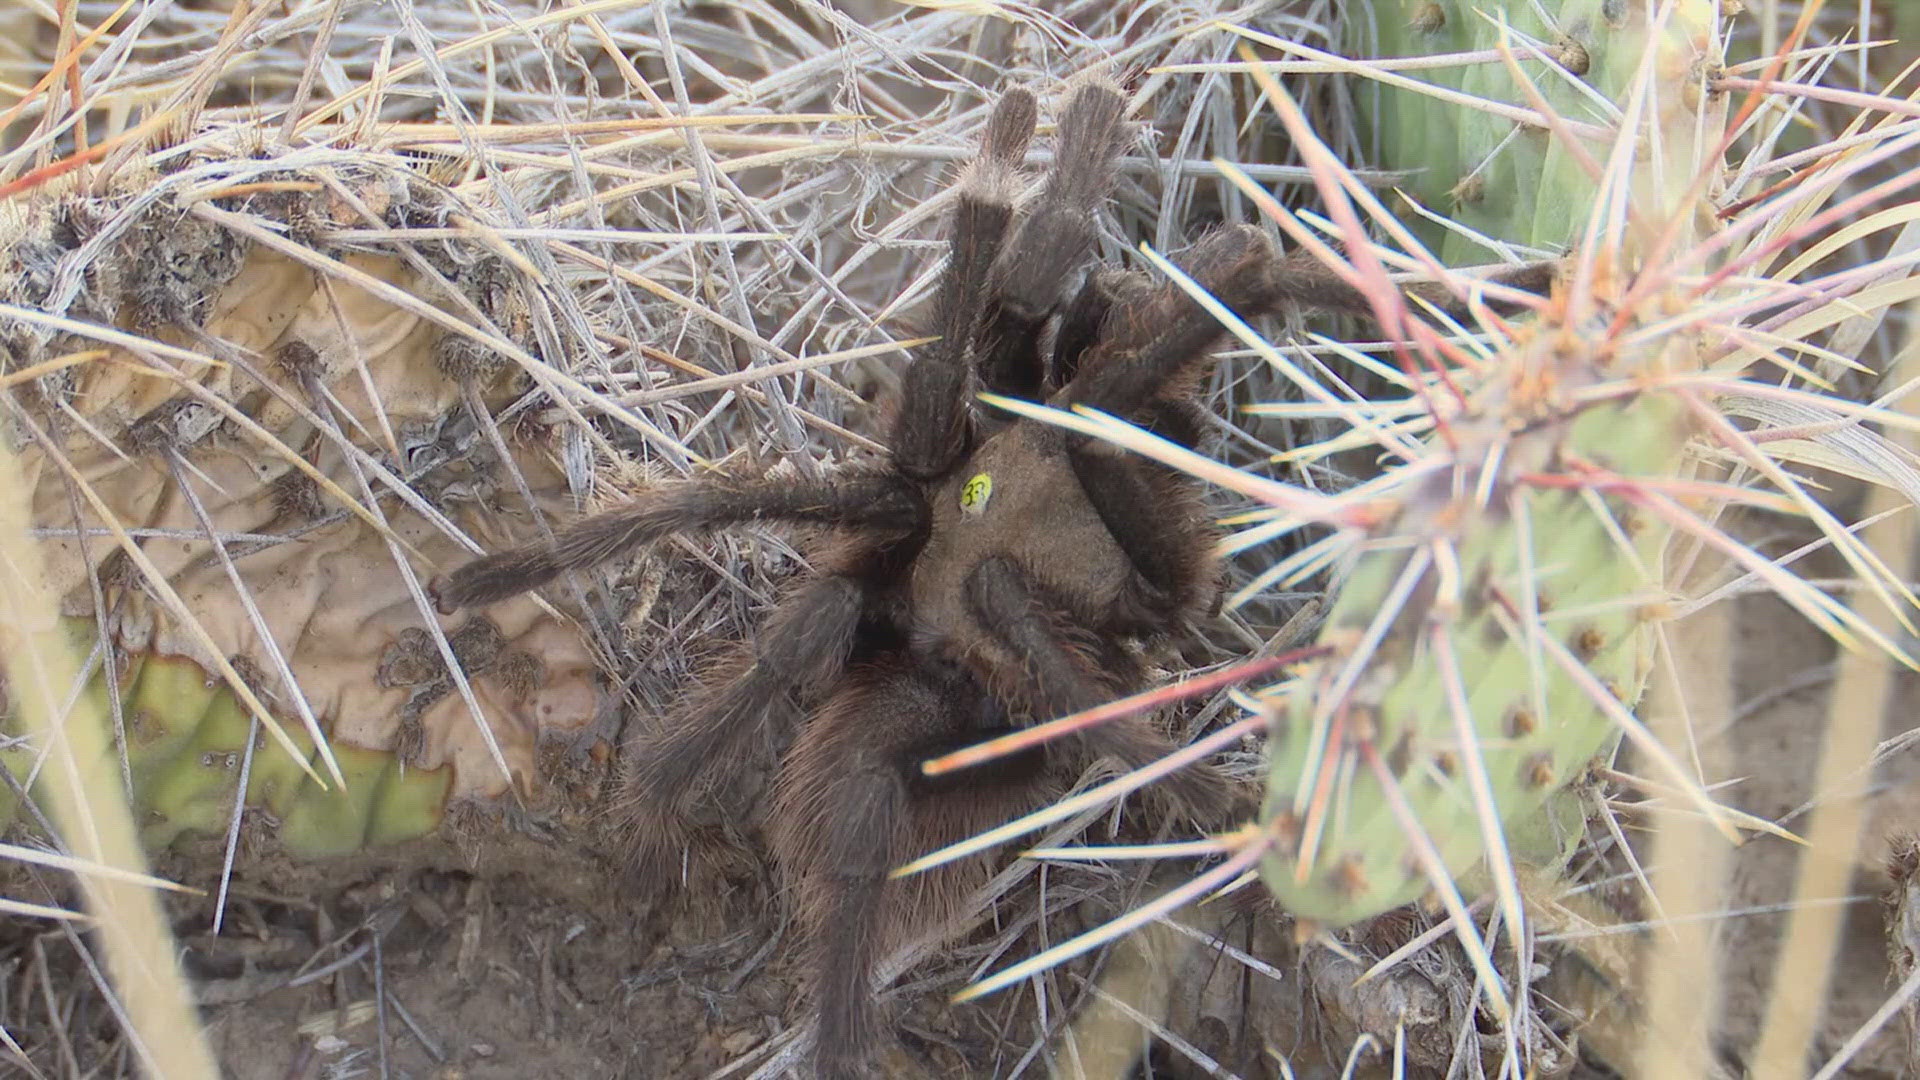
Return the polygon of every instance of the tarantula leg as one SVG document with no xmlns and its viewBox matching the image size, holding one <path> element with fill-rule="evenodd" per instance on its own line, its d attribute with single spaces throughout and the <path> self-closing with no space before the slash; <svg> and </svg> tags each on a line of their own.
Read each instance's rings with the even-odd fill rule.
<svg viewBox="0 0 1920 1080">
<path fill-rule="evenodd" d="M 1058 326 L 1054 335 L 1047 376 L 1048 387 L 1056 389 L 1071 381 L 1078 372 L 1081 359 L 1097 343 L 1105 321 L 1113 309 L 1151 290 L 1152 282 L 1138 272 L 1100 268 L 1089 274 L 1080 289 L 1061 311 Z"/>
<path fill-rule="evenodd" d="M 1032 804 L 1038 773 L 997 773 L 984 782 L 931 787 L 918 779 L 917 766 L 923 758 L 977 736 L 979 721 L 967 703 L 988 700 L 970 679 L 890 658 L 850 669 L 845 686 L 810 719 L 783 766 L 770 819 L 770 840 L 809 939 L 818 1022 L 814 1063 L 820 1080 L 860 1078 L 883 1038 L 881 1013 L 874 995 L 876 968 L 889 951 L 922 936 L 946 932 L 960 914 L 966 896 L 986 878 L 982 861 L 968 861 L 899 883 L 888 879 L 890 870 L 913 856 L 981 831 Z"/>
<path fill-rule="evenodd" d="M 1061 312 L 1048 367 L 1047 386 L 1054 391 L 1070 383 L 1078 374 L 1082 358 L 1097 344 L 1105 321 L 1114 308 L 1137 300 L 1152 291 L 1152 281 L 1139 272 L 1101 269 L 1090 274 L 1080 290 Z M 1154 399 L 1142 414 L 1128 418 L 1145 428 L 1190 449 L 1197 447 L 1208 426 L 1209 412 L 1189 397 L 1163 397 Z"/>
<path fill-rule="evenodd" d="M 907 532 L 921 526 L 925 505 L 908 483 L 885 474 L 813 481 L 789 478 L 746 481 L 712 479 L 678 482 L 649 492 L 616 509 L 574 522 L 556 531 L 553 542 L 533 544 L 480 558 L 433 583 L 430 590 L 441 613 L 492 602 L 541 586 L 565 572 L 591 566 L 637 546 L 681 532 L 763 521 L 796 521 Z"/>
<path fill-rule="evenodd" d="M 1282 301 L 1373 319 L 1376 312 L 1367 296 L 1329 269 L 1308 251 L 1298 250 L 1289 253 L 1275 268 L 1275 288 Z M 1489 275 L 1485 280 L 1538 295 L 1547 294 L 1560 264 L 1556 259 L 1509 266 Z M 1455 319 L 1470 319 L 1472 314 L 1469 301 L 1438 281 L 1418 281 L 1401 286 L 1405 296 L 1422 298 Z M 1510 315 L 1525 310 L 1527 305 L 1488 296 L 1481 301 L 1495 314 Z"/>
<path fill-rule="evenodd" d="M 799 886 L 805 908 L 800 915 L 812 936 L 814 990 L 818 1021 L 815 1056 L 818 1080 L 857 1076 L 882 1038 L 881 1021 L 872 986 L 874 972 L 891 936 L 886 902 L 889 869 L 900 861 L 896 854 L 898 838 L 906 826 L 907 788 L 896 763 L 855 751 L 829 776 L 817 776 L 832 800 L 818 809 L 816 847 L 788 870 L 812 879 Z"/>
<path fill-rule="evenodd" d="M 1211 363 L 1210 348 L 1226 329 L 1176 282 L 1167 282 L 1115 306 L 1103 326 L 1103 334 L 1081 365 L 1081 374 L 1064 392 L 1066 403 L 1083 403 L 1122 416 L 1135 417 L 1156 400 L 1184 396 Z M 1195 283 L 1241 317 L 1251 317 L 1290 302 L 1367 316 L 1374 313 L 1365 296 L 1303 252 L 1279 259 L 1270 240 L 1250 225 L 1219 229 L 1196 242 L 1179 261 Z M 1531 292 L 1545 292 L 1556 272 L 1554 263 L 1535 263 L 1496 274 L 1492 280 Z M 1406 286 L 1408 294 L 1426 297 L 1450 314 L 1467 315 L 1467 304 L 1437 282 Z M 1516 311 L 1519 305 L 1490 304 L 1495 310 Z"/>
<path fill-rule="evenodd" d="M 839 574 L 811 580 L 777 608 L 754 638 L 746 663 L 725 665 L 730 677 L 707 684 L 658 732 L 632 736 L 625 752 L 621 799 L 632 828 L 635 864 L 654 871 L 667 864 L 685 842 L 685 820 L 694 791 L 717 764 L 738 760 L 743 748 L 765 741 L 772 712 L 785 706 L 788 693 L 817 697 L 845 668 L 866 603 L 865 591 L 857 581 Z"/>
<path fill-rule="evenodd" d="M 1217 318 L 1174 281 L 1135 293 L 1108 314 L 1101 338 L 1082 363 L 1078 377 L 1062 393 L 1068 403 L 1083 403 L 1120 416 L 1135 416 L 1158 399 L 1185 397 L 1211 360 L 1208 350 L 1226 331 Z M 1273 269 L 1278 257 L 1271 241 L 1253 226 L 1241 225 L 1216 230 L 1195 243 L 1179 261 L 1197 284 L 1232 310 L 1249 317 L 1272 309 L 1280 298 Z"/>
<path fill-rule="evenodd" d="M 1036 108 L 1032 94 L 1016 88 L 1003 94 L 990 115 L 979 158 L 957 184 L 957 205 L 951 225 L 950 257 L 936 301 L 935 328 L 940 337 L 905 372 L 901 410 L 895 418 L 890 441 L 897 469 L 924 480 L 943 474 L 965 449 L 969 411 L 965 394 L 972 375 L 968 363 L 989 296 L 988 277 L 1007 236 L 1017 190 L 1017 169 L 1035 128 Z"/>
<path fill-rule="evenodd" d="M 1079 440 L 1068 445 L 1068 460 L 1090 503 L 1133 567 L 1139 580 L 1131 591 L 1144 609 L 1137 617 L 1150 624 L 1196 599 L 1211 579 L 1213 563 L 1196 521 L 1200 512 L 1188 487 L 1165 481 L 1164 472 L 1149 462 L 1123 456 L 1105 444 Z M 1184 401 L 1156 403 L 1172 411 Z M 1142 513 L 1143 506 L 1156 508 L 1150 513 Z"/>
<path fill-rule="evenodd" d="M 1073 621 L 1047 601 L 1025 572 L 1011 558 L 993 557 L 984 560 L 967 576 L 966 596 L 981 624 L 1020 662 L 1022 685 L 1011 689 L 1040 718 L 1064 715 L 1103 705 L 1118 696 L 1122 689 L 1105 675 L 1090 643 L 1071 629 Z M 1146 718 L 1125 717 L 1090 728 L 1075 737 L 1090 754 L 1108 756 L 1130 771 L 1152 764 L 1176 749 Z M 1233 807 L 1233 792 L 1222 775 L 1197 762 L 1160 781 L 1158 789 L 1202 822 L 1222 821 Z"/>
<path fill-rule="evenodd" d="M 1072 88 L 1058 118 L 1055 160 L 1036 202 L 1001 255 L 996 271 L 998 304 L 985 330 L 979 366 L 983 383 L 996 393 L 1032 398 L 1041 396 L 1046 358 L 1036 349 L 1045 323 L 1066 298 L 1065 291 L 1088 258 L 1095 239 L 1099 211 L 1113 187 L 1116 161 L 1129 133 L 1125 117 L 1128 99 L 1118 87 L 1105 79 L 1086 78 Z"/>
<path fill-rule="evenodd" d="M 1143 428 L 1188 449 L 1197 449 L 1210 424 L 1211 416 L 1208 410 L 1190 398 L 1162 399 L 1151 402 L 1144 416 L 1134 418 L 1134 422 Z"/>
</svg>

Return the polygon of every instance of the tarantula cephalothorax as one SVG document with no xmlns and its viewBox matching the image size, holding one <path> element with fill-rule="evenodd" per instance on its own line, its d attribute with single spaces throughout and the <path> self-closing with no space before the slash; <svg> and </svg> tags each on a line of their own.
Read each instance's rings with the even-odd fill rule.
<svg viewBox="0 0 1920 1080">
<path fill-rule="evenodd" d="M 1031 723 L 1090 707 L 1142 688 L 1141 644 L 1160 639 L 1215 602 L 1219 587 L 1197 481 L 1063 429 L 986 410 L 975 390 L 1063 404 L 1083 403 L 1184 441 L 1197 436 L 1193 393 L 1223 328 L 1176 284 L 1109 269 L 1085 272 L 1119 153 L 1129 137 L 1126 96 L 1110 82 L 1076 80 L 1060 111 L 1055 162 L 1033 204 L 1020 213 L 1021 164 L 1036 124 L 1035 97 L 1016 88 L 997 100 L 977 159 L 960 179 L 931 343 L 908 366 L 884 461 L 811 481 L 692 480 L 667 485 L 558 531 L 554 541 L 482 558 L 435 584 L 443 611 L 497 600 L 675 532 L 774 520 L 829 526 L 842 538 L 770 617 L 740 659 L 713 673 L 665 725 L 630 740 L 623 783 L 643 867 L 665 879 L 677 869 L 696 801 L 741 752 L 799 721 L 776 782 L 769 830 L 774 856 L 795 899 L 810 946 L 819 1023 L 815 1061 L 822 1078 L 861 1075 L 883 1033 L 869 984 L 884 949 L 947 924 L 968 884 L 959 869 L 890 882 L 891 867 L 1037 805 L 1068 766 L 1102 755 L 1132 769 L 1170 753 L 1170 740 L 1144 716 L 1113 721 L 1039 754 L 936 783 L 918 771 L 922 759 Z M 1281 258 L 1258 230 L 1240 225 L 1206 235 L 1178 261 L 1199 284 L 1243 316 L 1292 302 L 1366 312 L 1365 300 L 1307 258 Z M 1163 784 L 1160 794 L 1203 825 L 1222 825 L 1237 805 L 1231 785 L 1207 767 L 1189 767 Z"/>
</svg>

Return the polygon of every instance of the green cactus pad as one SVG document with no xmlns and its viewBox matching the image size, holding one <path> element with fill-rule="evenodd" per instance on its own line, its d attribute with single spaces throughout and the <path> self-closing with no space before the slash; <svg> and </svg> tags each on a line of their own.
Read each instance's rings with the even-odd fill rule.
<svg viewBox="0 0 1920 1080">
<path fill-rule="evenodd" d="M 1411 174 L 1400 189 L 1420 204 L 1488 237 L 1547 250 L 1563 250 L 1577 241 L 1595 193 L 1594 181 L 1579 159 L 1551 131 L 1400 87 L 1367 84 L 1356 93 L 1362 124 L 1377 134 L 1372 163 Z M 1419 0 L 1377 6 L 1370 39 L 1354 42 L 1350 54 L 1385 58 L 1478 52 L 1499 48 L 1505 20 L 1508 46 L 1533 86 L 1560 118 L 1589 125 L 1613 126 L 1642 60 L 1654 48 L 1659 77 L 1671 85 L 1686 79 L 1706 28 L 1713 25 L 1713 5 L 1700 0 L 1681 2 L 1658 34 L 1648 24 L 1644 5 L 1612 0 L 1573 0 L 1492 8 L 1455 0 Z M 1533 102 L 1505 64 L 1471 64 L 1403 73 L 1431 85 L 1530 110 Z M 1492 252 L 1465 235 L 1409 214 L 1408 223 L 1449 266 L 1489 262 Z M 1589 139 L 1583 143 L 1593 157 L 1604 157 L 1603 143 Z M 1694 131 L 1666 133 L 1691 143 Z M 1671 119 L 1698 115 L 1684 108 Z"/>
<path fill-rule="evenodd" d="M 1345 926 L 1416 899 L 1436 883 L 1421 849 L 1426 846 L 1453 879 L 1476 871 L 1494 830 L 1509 853 L 1530 864 L 1555 862 L 1581 831 L 1573 783 L 1614 749 L 1646 680 L 1651 620 L 1664 599 L 1661 558 L 1669 531 L 1660 515 L 1631 501 L 1688 469 L 1685 403 L 1657 392 L 1580 396 L 1583 389 L 1635 387 L 1634 377 L 1699 364 L 1679 335 L 1617 353 L 1610 305 L 1581 306 L 1593 326 L 1558 325 L 1570 309 L 1561 303 L 1477 370 L 1455 372 L 1465 404 L 1390 490 L 1393 504 L 1355 549 L 1319 643 L 1328 651 L 1306 669 L 1274 716 L 1266 816 L 1276 843 L 1262 874 L 1285 908 L 1304 919 Z M 1511 31 L 1531 38 L 1561 66 L 1551 70 L 1510 37 L 1510 46 L 1561 125 L 1554 131 L 1400 88 L 1368 87 L 1361 94 L 1379 137 L 1378 166 L 1416 171 L 1410 195 L 1489 237 L 1545 249 L 1569 248 L 1586 230 L 1598 188 L 1589 166 L 1610 159 L 1609 140 L 1571 131 L 1574 123 L 1602 132 L 1636 116 L 1624 221 L 1660 226 L 1675 209 L 1720 126 L 1702 110 L 1697 78 L 1716 54 L 1715 4 L 1683 0 L 1655 27 L 1643 6 L 1602 0 L 1508 10 Z M 1503 32 L 1484 10 L 1455 0 L 1381 9 L 1372 56 L 1409 56 L 1491 50 Z M 1506 64 L 1480 64 L 1418 71 L 1419 78 L 1484 99 L 1535 109 Z M 1489 252 L 1463 236 L 1429 224 L 1425 239 L 1447 263 L 1486 262 Z M 1599 272 L 1601 294 L 1632 277 L 1639 248 L 1631 229 Z M 1651 64 L 1651 109 L 1625 107 L 1645 62 Z M 1473 761 L 1484 767 L 1486 794 L 1475 795 Z"/>
<path fill-rule="evenodd" d="M 1515 467 L 1482 488 L 1469 469 L 1425 477 L 1376 536 L 1421 538 L 1425 546 L 1396 544 L 1363 554 L 1346 578 L 1321 637 L 1334 651 L 1314 664 L 1276 722 L 1270 745 L 1272 776 L 1266 816 L 1281 826 L 1281 848 L 1265 862 L 1265 879 L 1286 908 L 1299 917 L 1343 925 L 1418 898 L 1432 884 L 1379 780 L 1358 751 L 1367 743 L 1392 772 L 1398 792 L 1451 873 L 1466 872 L 1484 853 L 1482 810 L 1468 782 L 1469 756 L 1479 756 L 1504 834 L 1537 821 L 1549 802 L 1617 742 L 1620 726 L 1583 683 L 1567 672 L 1551 647 L 1528 639 L 1522 612 L 1537 611 L 1540 631 L 1582 664 L 1595 682 L 1629 705 L 1638 698 L 1647 671 L 1645 612 L 1657 602 L 1663 529 L 1648 527 L 1645 515 L 1610 498 L 1598 510 L 1577 492 L 1530 486 Z M 1551 468 L 1564 454 L 1630 477 L 1661 476 L 1677 461 L 1686 435 L 1676 400 L 1650 396 L 1627 404 L 1589 408 L 1529 433 L 1514 465 Z M 1400 604 L 1389 603 L 1414 555 L 1438 541 L 1460 556 L 1457 575 L 1431 563 Z M 1434 638 L 1447 636 L 1474 738 L 1463 744 Z M 1391 619 L 1352 690 L 1338 700 L 1329 697 L 1383 610 Z M 1526 850 L 1529 861 L 1550 861 L 1557 851 Z"/>
<path fill-rule="evenodd" d="M 147 655 L 130 658 L 121 677 L 128 761 L 133 787 L 133 803 L 148 850 L 162 850 L 186 833 L 221 834 L 230 826 L 250 725 L 249 714 L 226 686 L 184 657 Z M 319 788 L 291 757 L 259 736 L 256 740 L 245 797 L 250 813 L 264 813 L 277 823 L 279 844 L 293 857 L 332 856 L 429 835 L 439 826 L 452 788 L 452 767 L 407 768 L 391 753 L 335 743 L 332 750 L 346 781 L 346 790 Z M 27 779 L 37 759 L 31 746 L 13 746 L 0 753 L 17 778 Z M 306 733 L 291 723 L 288 730 L 323 776 Z M 86 691 L 100 699 L 99 715 L 108 715 L 105 686 L 98 674 Z M 15 810 L 10 796 L 3 810 L 8 821 Z"/>
</svg>

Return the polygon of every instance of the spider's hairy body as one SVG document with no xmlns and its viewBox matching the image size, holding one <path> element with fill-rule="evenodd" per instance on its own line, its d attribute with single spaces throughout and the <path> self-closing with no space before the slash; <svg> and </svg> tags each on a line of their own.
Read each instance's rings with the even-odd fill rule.
<svg viewBox="0 0 1920 1080">
<path fill-rule="evenodd" d="M 1127 133 L 1125 95 L 1107 81 L 1079 79 L 1062 104 L 1054 166 L 1031 207 L 1017 208 L 1021 163 L 1037 121 L 1034 97 L 1015 89 L 996 102 L 976 161 L 961 178 L 931 343 L 908 366 L 884 462 L 847 467 L 820 480 L 696 480 L 664 485 L 619 508 L 558 530 L 554 541 L 479 559 L 434 586 L 443 610 L 494 601 L 676 532 L 776 521 L 825 525 L 839 535 L 736 657 L 713 667 L 671 716 L 628 742 L 623 785 L 640 873 L 672 882 L 732 763 L 763 745 L 785 745 L 768 819 L 768 840 L 809 942 L 818 1028 L 814 1065 L 822 1079 L 864 1076 L 885 1033 L 871 988 L 877 962 L 894 946 L 946 929 L 989 866 L 981 858 L 896 882 L 892 867 L 1041 805 L 1093 757 L 1136 769 L 1171 753 L 1174 743 L 1146 716 L 1123 717 L 1037 751 L 936 781 L 920 775 L 925 758 L 1143 689 L 1153 651 L 1217 602 L 1220 583 L 1197 480 L 1053 426 L 988 411 L 977 390 L 1060 405 L 1086 404 L 1187 442 L 1198 430 L 1192 398 L 1223 328 L 1177 284 L 1106 268 L 1087 272 L 1096 228 Z M 1195 282 L 1247 317 L 1293 301 L 1365 312 L 1367 302 L 1307 262 L 1282 258 L 1259 231 L 1239 225 L 1204 236 L 1179 260 Z M 1197 764 L 1159 783 L 1154 795 L 1202 827 L 1225 826 L 1244 796 L 1219 773 Z"/>
<path fill-rule="evenodd" d="M 985 675 L 1018 669 L 1020 662 L 1000 636 L 981 625 L 979 608 L 969 600 L 967 583 L 975 568 L 990 560 L 1007 560 L 1030 578 L 1034 589 L 1068 612 L 1073 624 L 1110 641 L 1164 627 L 1168 611 L 1145 611 L 1144 583 L 1085 490 L 1059 430 L 1023 419 L 992 435 L 940 483 L 929 486 L 931 524 L 926 542 L 915 562 L 909 593 L 919 649 L 967 659 Z M 1162 526 L 1183 533 L 1173 555 L 1183 561 L 1175 595 L 1157 598 L 1163 608 L 1188 609 L 1205 600 L 1197 593 L 1209 562 L 1205 556 L 1211 533 L 1192 488 L 1171 473 L 1148 474 L 1144 463 L 1128 462 L 1138 482 L 1159 498 L 1136 512 L 1164 515 Z M 1017 687 L 1000 688 L 1002 698 L 1017 698 Z"/>
</svg>

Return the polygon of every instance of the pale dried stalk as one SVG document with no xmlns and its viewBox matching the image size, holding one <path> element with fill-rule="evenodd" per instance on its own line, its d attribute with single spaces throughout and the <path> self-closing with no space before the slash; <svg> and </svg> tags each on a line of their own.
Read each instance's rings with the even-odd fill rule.
<svg viewBox="0 0 1920 1080">
<path fill-rule="evenodd" d="M 51 760 L 41 774 L 49 809 L 71 854 L 90 863 L 128 873 L 143 873 L 146 865 L 131 812 L 113 765 L 118 759 L 106 742 L 96 698 L 72 690 L 82 684 L 52 597 L 44 588 L 40 549 L 28 532 L 31 522 L 28 492 L 12 451 L 0 445 L 0 657 L 27 733 Z M 109 874 L 80 873 L 77 878 L 131 1028 L 130 1034 L 149 1075 L 170 1080 L 212 1079 L 219 1075 L 194 1012 L 191 995 L 171 947 L 173 937 L 152 889 Z"/>
</svg>

